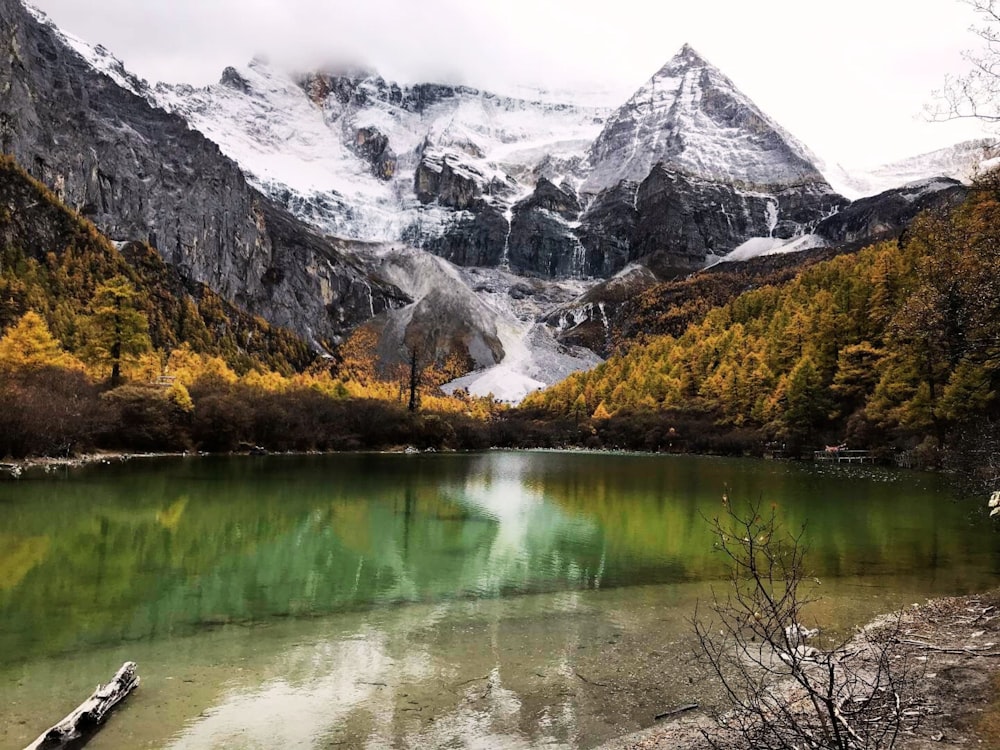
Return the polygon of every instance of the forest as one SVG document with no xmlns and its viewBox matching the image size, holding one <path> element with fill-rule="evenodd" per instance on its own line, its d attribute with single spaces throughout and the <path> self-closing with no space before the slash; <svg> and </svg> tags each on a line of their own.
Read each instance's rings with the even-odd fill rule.
<svg viewBox="0 0 1000 750">
<path fill-rule="evenodd" d="M 807 267 L 791 280 L 750 289 L 708 312 L 678 335 L 655 336 L 640 345 L 627 349 L 593 371 L 576 374 L 557 386 L 529 397 L 523 407 L 590 421 L 599 431 L 621 415 L 652 414 L 672 410 L 701 415 L 750 445 L 781 443 L 790 452 L 846 443 L 853 447 L 885 451 L 914 450 L 928 465 L 940 460 L 941 448 L 986 439 L 996 418 L 1000 336 L 1000 178 L 993 172 L 979 178 L 966 201 L 954 210 L 922 215 L 899 240 L 887 241 Z"/>
<path fill-rule="evenodd" d="M 686 299 L 668 309 L 659 327 L 672 333 L 618 340 L 618 352 L 597 369 L 576 374 L 514 408 L 464 394 L 446 396 L 437 388 L 449 378 L 447 366 L 386 371 L 377 361 L 373 333 L 364 326 L 337 348 L 335 357 L 313 353 L 294 335 L 240 311 L 203 286 L 186 282 L 149 247 L 135 242 L 118 248 L 7 158 L 0 165 L 4 206 L 0 219 L 0 373 L 0 456 L 69 455 L 96 449 L 131 451 L 311 451 L 396 448 L 571 447 L 758 455 L 777 446 L 789 456 L 832 444 L 874 450 L 888 460 L 895 452 L 909 451 L 922 466 L 938 466 L 951 455 L 982 455 L 994 439 L 1000 352 L 1000 174 L 981 175 L 962 206 L 921 216 L 898 240 L 885 241 L 736 289 L 732 278 L 715 284 L 702 274 L 669 287 Z"/>
</svg>

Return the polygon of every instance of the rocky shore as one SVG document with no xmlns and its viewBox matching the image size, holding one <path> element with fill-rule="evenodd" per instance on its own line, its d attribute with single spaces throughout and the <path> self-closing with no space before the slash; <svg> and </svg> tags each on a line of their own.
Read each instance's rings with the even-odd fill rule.
<svg viewBox="0 0 1000 750">
<path fill-rule="evenodd" d="M 902 732 L 895 746 L 900 750 L 933 750 L 947 748 L 1000 748 L 1000 589 L 988 593 L 932 600 L 900 613 L 899 628 L 893 627 L 893 638 L 887 645 L 893 660 L 917 664 L 920 675 L 914 685 L 913 704 L 918 708 L 911 725 Z M 598 750 L 709 750 L 713 747 L 705 735 L 711 736 L 718 746 L 726 746 L 721 732 L 711 717 L 704 714 L 688 714 L 675 720 L 605 743 Z M 891 621 L 895 627 L 896 615 L 888 615 L 873 622 L 868 628 L 878 628 Z"/>
<path fill-rule="evenodd" d="M 140 453 L 103 452 L 83 454 L 69 457 L 33 457 L 14 460 L 0 461 L 0 480 L 7 479 L 19 479 L 28 474 L 36 472 L 47 473 L 60 469 L 69 469 L 78 468 L 92 464 L 106 464 L 119 463 L 139 458 L 157 458 L 186 455 L 178 453 Z"/>
</svg>

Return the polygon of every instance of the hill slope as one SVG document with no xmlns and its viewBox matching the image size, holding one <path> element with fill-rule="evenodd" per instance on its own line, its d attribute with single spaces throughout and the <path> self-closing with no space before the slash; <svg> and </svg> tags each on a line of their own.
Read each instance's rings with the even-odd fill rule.
<svg viewBox="0 0 1000 750">
<path fill-rule="evenodd" d="M 993 172 L 978 183 L 961 206 L 925 214 L 910 227 L 904 241 L 891 240 L 808 267 L 792 278 L 752 289 L 707 312 L 695 312 L 693 322 L 673 336 L 654 337 L 588 373 L 578 374 L 525 402 L 525 407 L 584 418 L 606 419 L 614 412 L 680 410 L 702 413 L 732 428 L 757 428 L 758 439 L 773 439 L 808 447 L 850 440 L 856 446 L 939 444 L 954 440 L 957 429 L 1000 413 L 1000 302 L 1000 176 Z"/>
<path fill-rule="evenodd" d="M 4 90 L 3 151 L 13 156 L 66 203 L 90 219 L 113 240 L 146 242 L 191 280 L 207 284 L 226 299 L 279 325 L 291 327 L 318 346 L 371 315 L 371 309 L 381 310 L 398 304 L 399 293 L 374 283 L 323 238 L 248 185 L 237 165 L 222 155 L 216 145 L 188 127 L 185 121 L 153 106 L 135 92 L 121 74 L 110 77 L 82 57 L 44 17 L 25 8 L 18 0 L 0 0 L 0 86 Z"/>
</svg>

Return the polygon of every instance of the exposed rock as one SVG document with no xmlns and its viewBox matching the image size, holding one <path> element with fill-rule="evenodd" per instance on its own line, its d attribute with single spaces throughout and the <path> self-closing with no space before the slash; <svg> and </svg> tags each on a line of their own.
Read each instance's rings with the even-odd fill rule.
<svg viewBox="0 0 1000 750">
<path fill-rule="evenodd" d="M 545 318 L 545 323 L 555 330 L 557 339 L 563 344 L 586 347 L 604 357 L 610 356 L 612 329 L 624 305 L 658 283 L 657 275 L 641 264 L 632 264 L 608 279 L 594 286 L 578 298 L 559 307 Z"/>
<path fill-rule="evenodd" d="M 483 195 L 483 188 L 487 181 L 486 177 L 474 167 L 462 163 L 456 155 L 426 151 L 417 168 L 415 178 L 415 191 L 418 199 L 425 204 L 436 202 L 443 206 L 463 210 L 467 209 Z"/>
<path fill-rule="evenodd" d="M 635 203 L 638 186 L 628 182 L 621 182 L 617 186 L 601 192 L 593 201 L 582 216 L 580 238 L 586 250 L 585 268 L 589 276 L 608 278 L 623 269 L 633 257 L 639 215 Z"/>
<path fill-rule="evenodd" d="M 459 266 L 496 267 L 501 266 L 505 240 L 509 231 L 508 221 L 500 209 L 483 201 L 479 201 L 474 205 L 475 211 L 457 212 L 444 228 L 429 236 L 421 236 L 419 227 L 412 227 L 404 233 L 404 241 L 427 250 Z"/>
<path fill-rule="evenodd" d="M 372 174 L 383 181 L 389 180 L 395 175 L 397 166 L 397 158 L 389 146 L 389 138 L 374 127 L 363 127 L 357 131 L 352 147 L 355 153 L 371 165 Z"/>
<path fill-rule="evenodd" d="M 245 94 L 250 94 L 252 89 L 248 80 L 244 77 L 233 67 L 227 67 L 224 70 L 220 79 L 220 84 L 234 89 Z"/>
<path fill-rule="evenodd" d="M 188 127 L 182 119 L 150 106 L 147 101 L 96 70 L 66 44 L 57 30 L 33 16 L 16 0 L 0 0 L 0 90 L 4 91 L 5 147 L 36 177 L 115 240 L 145 240 L 192 280 L 203 282 L 233 302 L 275 323 L 292 328 L 314 343 L 333 337 L 377 312 L 400 303 L 399 291 L 373 284 L 332 245 L 248 185 L 238 167 L 222 155 L 216 145 Z"/>
<path fill-rule="evenodd" d="M 538 182 L 533 193 L 513 207 L 509 235 L 506 241 L 506 260 L 511 270 L 521 274 L 554 278 L 578 277 L 584 275 L 584 249 L 576 233 L 580 204 L 574 191 L 569 186 L 558 186 L 543 177 Z"/>
<path fill-rule="evenodd" d="M 582 277 L 585 257 L 584 249 L 571 224 L 557 213 L 538 208 L 524 210 L 519 205 L 514 211 L 508 245 L 508 261 L 510 269 L 517 273 L 525 275 L 535 275 L 550 278 Z"/>
<path fill-rule="evenodd" d="M 531 196 L 518 204 L 516 208 L 520 211 L 539 209 L 554 213 L 567 220 L 576 220 L 580 214 L 581 206 L 575 191 L 568 185 L 557 185 L 543 177 L 537 181 L 535 189 Z"/>
<path fill-rule="evenodd" d="M 438 258 L 405 247 L 369 251 L 361 250 L 360 254 L 374 276 L 405 291 L 413 303 L 382 316 L 371 323 L 379 333 L 378 355 L 381 366 L 386 369 L 405 363 L 413 347 L 419 349 L 418 355 L 423 362 L 442 364 L 457 355 L 468 369 L 491 367 L 503 359 L 505 352 L 497 332 L 498 312 L 485 303 L 461 277 L 457 269 Z"/>
<path fill-rule="evenodd" d="M 743 189 L 732 184 L 699 179 L 657 165 L 640 186 L 636 198 L 638 221 L 631 261 L 640 258 L 663 278 L 691 272 L 704 266 L 707 254 L 724 254 L 752 237 L 789 237 L 809 233 L 822 219 L 846 204 L 846 200 L 815 184 L 772 189 L 768 192 Z"/>
<path fill-rule="evenodd" d="M 909 222 L 924 210 L 957 205 L 967 196 L 968 189 L 956 180 L 942 177 L 919 182 L 856 201 L 838 213 L 822 221 L 816 228 L 816 233 L 835 243 L 866 242 L 899 234 Z"/>
<path fill-rule="evenodd" d="M 410 112 L 421 113 L 434 104 L 463 95 L 477 96 L 484 93 L 472 88 L 429 83 L 403 87 L 393 82 L 389 82 L 370 70 L 361 68 L 338 71 L 321 71 L 302 76 L 299 82 L 316 104 L 321 104 L 332 95 L 343 105 L 364 106 L 371 102 L 379 101 L 398 106 Z"/>
</svg>

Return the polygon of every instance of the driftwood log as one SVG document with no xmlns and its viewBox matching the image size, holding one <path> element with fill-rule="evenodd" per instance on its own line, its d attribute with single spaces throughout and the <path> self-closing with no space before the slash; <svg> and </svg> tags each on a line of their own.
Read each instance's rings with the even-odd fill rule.
<svg viewBox="0 0 1000 750">
<path fill-rule="evenodd" d="M 54 750 L 71 746 L 78 746 L 96 732 L 106 719 L 110 712 L 134 690 L 140 682 L 134 662 L 126 662 L 107 685 L 98 685 L 93 694 L 60 722 L 49 729 L 24 750 Z"/>
<path fill-rule="evenodd" d="M 659 721 L 670 717 L 698 709 L 700 704 L 696 703 L 690 703 L 692 704 L 687 704 L 675 709 L 658 714 L 654 718 L 655 721 Z"/>
</svg>

